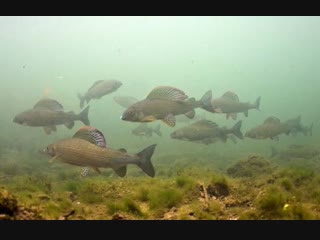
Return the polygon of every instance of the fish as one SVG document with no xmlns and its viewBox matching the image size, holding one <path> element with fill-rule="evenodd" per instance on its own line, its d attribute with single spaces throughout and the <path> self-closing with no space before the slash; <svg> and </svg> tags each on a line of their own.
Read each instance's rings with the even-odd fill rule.
<svg viewBox="0 0 320 240">
<path fill-rule="evenodd" d="M 242 124 L 241 120 L 236 123 L 233 127 L 229 129 L 225 127 L 219 127 L 217 123 L 209 120 L 199 120 L 199 121 L 184 127 L 178 129 L 174 131 L 169 135 L 173 139 L 183 140 L 193 142 L 202 143 L 207 145 L 215 142 L 219 140 L 226 142 L 228 138 L 230 139 L 228 135 L 232 134 L 238 138 L 243 140 L 243 135 L 240 129 Z M 233 136 L 231 139 L 234 142 Z"/>
<path fill-rule="evenodd" d="M 139 100 L 133 97 L 129 96 L 115 96 L 114 95 L 113 100 L 121 106 L 125 108 L 127 108 L 139 101 Z"/>
<path fill-rule="evenodd" d="M 240 102 L 239 99 L 238 95 L 230 91 L 229 91 L 225 93 L 219 98 L 212 99 L 211 103 L 213 107 L 207 110 L 210 111 L 214 113 L 226 113 L 226 120 L 230 117 L 234 120 L 238 119 L 237 118 L 237 113 L 243 112 L 246 118 L 247 116 L 248 118 L 248 110 L 253 109 L 261 110 L 260 109 L 260 104 L 261 96 L 258 97 L 254 103 L 244 102 Z"/>
<path fill-rule="evenodd" d="M 96 172 L 101 173 L 100 168 L 111 168 L 120 177 L 124 177 L 127 172 L 127 164 L 133 164 L 141 168 L 144 173 L 151 177 L 155 177 L 155 170 L 151 160 L 153 154 L 156 146 L 156 144 L 152 144 L 136 154 L 128 154 L 125 148 L 115 149 L 107 147 L 106 140 L 102 132 L 95 128 L 90 126 L 82 126 L 71 138 L 59 140 L 50 144 L 38 152 L 42 153 L 52 158 L 48 161 L 52 163 L 57 160 L 68 164 L 83 167 L 82 176 L 87 174 L 89 169 L 94 169 Z"/>
<path fill-rule="evenodd" d="M 279 137 L 277 137 L 281 134 L 284 134 L 289 135 L 291 130 L 289 125 L 285 122 L 280 122 L 280 121 L 277 117 L 272 116 L 265 119 L 264 123 L 255 127 L 249 130 L 245 133 L 245 137 L 251 138 L 254 139 L 267 139 L 269 138 L 276 141 L 279 141 Z"/>
<path fill-rule="evenodd" d="M 317 147 L 310 145 L 302 145 L 294 144 L 289 146 L 285 149 L 282 149 L 280 150 L 273 146 L 271 148 L 271 153 L 270 158 L 277 157 L 284 159 L 289 160 L 293 158 L 300 158 L 309 159 L 314 157 L 320 155 L 320 151 Z"/>
<path fill-rule="evenodd" d="M 68 112 L 64 112 L 63 106 L 57 101 L 53 99 L 47 98 L 43 98 L 37 102 L 32 109 L 27 110 L 22 112 L 18 114 L 14 117 L 13 122 L 21 125 L 33 127 L 43 127 L 46 134 L 50 134 L 57 131 L 56 126 L 59 125 L 65 125 L 67 128 L 72 129 L 75 123 L 74 122 L 78 120 L 82 122 L 85 125 L 91 125 L 88 117 L 89 109 L 89 105 L 82 111 L 78 114 L 76 114 L 72 111 Z"/>
<path fill-rule="evenodd" d="M 210 105 L 212 94 L 211 90 L 207 91 L 200 100 L 196 101 L 195 98 L 189 98 L 183 91 L 171 86 L 158 86 L 153 89 L 148 95 L 145 99 L 139 101 L 129 107 L 125 110 L 120 118 L 125 121 L 136 122 L 152 122 L 157 120 L 161 120 L 169 126 L 173 128 L 176 124 L 175 116 L 178 115 L 183 114 L 191 119 L 195 117 L 195 113 L 194 109 L 199 107 L 203 108 Z"/>
<path fill-rule="evenodd" d="M 158 136 L 162 136 L 162 134 L 160 130 L 160 124 L 158 124 L 155 128 L 149 127 L 148 128 L 147 123 L 140 123 L 138 127 L 137 127 L 131 131 L 132 134 L 138 136 L 142 136 L 151 137 L 153 132 L 157 134 Z"/>
<path fill-rule="evenodd" d="M 80 108 L 83 108 L 86 101 L 87 105 L 89 103 L 91 99 L 100 99 L 104 96 L 111 93 L 116 91 L 116 90 L 122 86 L 122 82 L 117 80 L 99 80 L 93 83 L 93 84 L 87 91 L 84 95 L 79 94 L 81 93 L 76 94 L 80 101 Z"/>
<path fill-rule="evenodd" d="M 286 124 L 288 124 L 290 128 L 290 134 L 294 136 L 301 132 L 305 136 L 312 136 L 313 123 L 312 123 L 308 126 L 303 126 L 301 123 L 301 115 L 299 115 L 299 116 L 293 119 L 290 119 L 286 121 Z"/>
</svg>

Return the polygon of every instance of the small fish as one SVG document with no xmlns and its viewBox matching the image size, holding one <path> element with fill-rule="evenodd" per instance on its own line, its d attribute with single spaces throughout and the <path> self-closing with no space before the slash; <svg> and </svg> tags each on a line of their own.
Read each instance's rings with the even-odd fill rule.
<svg viewBox="0 0 320 240">
<path fill-rule="evenodd" d="M 158 124 L 155 128 L 149 127 L 148 127 L 147 123 L 140 123 L 138 127 L 137 127 L 131 131 L 132 134 L 138 136 L 142 136 L 151 137 L 153 132 L 157 134 L 158 136 L 162 136 L 162 133 L 160 131 L 160 124 Z"/>
<path fill-rule="evenodd" d="M 98 80 L 89 88 L 85 95 L 81 95 L 79 92 L 78 95 L 77 95 L 80 101 L 80 108 L 83 108 L 85 102 L 88 104 L 91 99 L 99 99 L 105 95 L 106 95 L 115 91 L 120 87 L 122 86 L 122 82 L 117 80 Z"/>
<path fill-rule="evenodd" d="M 235 120 L 237 119 L 237 113 L 242 112 L 244 113 L 245 117 L 248 117 L 248 110 L 252 109 L 256 109 L 259 110 L 261 97 L 259 96 L 253 104 L 246 102 L 240 102 L 238 96 L 234 93 L 230 91 L 224 93 L 220 98 L 212 99 L 211 104 L 212 104 L 212 108 L 207 110 L 216 113 L 226 113 L 226 117 L 227 119 L 230 117 Z"/>
<path fill-rule="evenodd" d="M 102 132 L 101 132 L 95 128 L 88 126 L 83 126 L 77 131 L 71 139 L 60 140 L 49 145 L 40 152 L 52 157 L 49 161 L 59 160 L 65 163 L 78 166 L 84 167 L 83 175 L 87 174 L 89 167 L 100 173 L 100 168 L 112 168 L 118 176 L 123 177 L 127 174 L 127 165 L 132 164 L 136 165 L 142 169 L 148 176 L 153 177 L 155 176 L 155 171 L 151 161 L 151 158 L 155 150 L 156 144 L 151 145 L 140 152 L 136 154 L 128 154 L 125 149 L 118 149 L 118 150 L 107 147 L 105 138 Z"/>
<path fill-rule="evenodd" d="M 161 120 L 169 126 L 174 127 L 176 123 L 175 115 L 183 114 L 191 119 L 196 115 L 194 109 L 199 107 L 203 109 L 206 105 L 208 108 L 211 104 L 211 97 L 212 95 L 211 90 L 207 91 L 199 101 L 197 101 L 193 98 L 189 98 L 184 92 L 176 88 L 168 86 L 158 86 L 151 91 L 145 99 L 137 102 L 126 109 L 122 114 L 121 119 L 125 121 L 136 122 L 150 122 L 158 120 Z"/>
<path fill-rule="evenodd" d="M 287 120 L 285 123 L 290 126 L 290 134 L 294 136 L 301 132 L 305 136 L 312 136 L 313 123 L 312 122 L 310 126 L 303 126 L 301 123 L 301 115 L 300 115 L 296 118 Z"/>
<path fill-rule="evenodd" d="M 63 107 L 59 102 L 53 99 L 43 98 L 35 104 L 35 106 L 31 109 L 18 114 L 14 117 L 13 122 L 19 124 L 26 126 L 37 127 L 43 127 L 45 132 L 49 135 L 52 131 L 56 131 L 56 125 L 62 125 L 64 124 L 67 128 L 71 129 L 74 125 L 74 121 L 79 120 L 86 125 L 90 125 L 90 122 L 88 118 L 89 106 L 86 107 L 81 113 L 77 114 L 71 111 L 69 112 L 64 112 Z"/>
<path fill-rule="evenodd" d="M 230 140 L 229 134 L 232 134 L 238 138 L 243 140 L 243 135 L 240 129 L 242 124 L 241 120 L 236 123 L 232 128 L 228 129 L 226 127 L 220 128 L 216 123 L 209 120 L 201 120 L 189 125 L 181 128 L 174 131 L 170 134 L 171 138 L 181 140 L 206 144 L 210 144 L 215 142 L 219 140 L 226 142 L 229 137 Z M 231 136 L 231 141 L 235 142 L 233 138 Z"/>
<path fill-rule="evenodd" d="M 271 116 L 266 119 L 263 124 L 257 126 L 249 130 L 245 133 L 245 137 L 251 138 L 254 139 L 265 139 L 269 138 L 273 140 L 278 141 L 279 139 L 278 135 L 283 134 L 289 135 L 290 131 L 290 127 L 287 123 L 283 122 L 281 122 L 278 118 Z"/>
<path fill-rule="evenodd" d="M 127 108 L 139 101 L 135 98 L 130 96 L 114 96 L 113 98 L 115 102 L 119 104 L 121 106 L 125 108 Z"/>
</svg>

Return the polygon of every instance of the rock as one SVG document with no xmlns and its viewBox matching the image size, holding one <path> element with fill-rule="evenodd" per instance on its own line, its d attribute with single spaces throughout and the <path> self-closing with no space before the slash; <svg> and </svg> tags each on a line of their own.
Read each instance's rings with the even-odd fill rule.
<svg viewBox="0 0 320 240">
<path fill-rule="evenodd" d="M 214 196 L 215 197 L 224 197 L 229 195 L 229 190 L 227 185 L 223 183 L 217 183 L 213 184 L 209 184 L 206 190 L 209 196 L 210 197 Z"/>
</svg>

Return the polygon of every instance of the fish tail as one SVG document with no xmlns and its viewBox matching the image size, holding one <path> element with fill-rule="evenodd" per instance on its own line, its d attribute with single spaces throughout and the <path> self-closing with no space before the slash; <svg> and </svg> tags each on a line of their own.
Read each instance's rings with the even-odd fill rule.
<svg viewBox="0 0 320 240">
<path fill-rule="evenodd" d="M 155 171 L 153 165 L 151 161 L 151 158 L 154 152 L 156 145 L 157 144 L 152 144 L 154 145 L 151 145 L 140 152 L 136 154 L 140 159 L 137 165 L 145 172 L 148 176 L 153 177 L 155 176 Z"/>
<path fill-rule="evenodd" d="M 79 120 L 83 122 L 83 124 L 87 125 L 88 127 L 90 124 L 90 122 L 88 116 L 89 110 L 89 106 L 88 106 L 80 113 L 79 113 L 78 117 L 79 115 Z"/>
<path fill-rule="evenodd" d="M 160 124 L 159 124 L 153 129 L 153 133 L 154 131 L 158 136 L 162 136 L 162 133 L 160 131 Z"/>
<path fill-rule="evenodd" d="M 78 99 L 79 97 L 80 103 L 80 108 L 82 109 L 84 105 L 85 99 L 84 95 L 83 97 L 79 92 L 77 95 Z"/>
<path fill-rule="evenodd" d="M 259 96 L 256 100 L 254 104 L 254 108 L 255 108 L 260 111 L 260 104 L 261 96 Z"/>
<path fill-rule="evenodd" d="M 213 108 L 212 104 L 211 106 L 212 95 L 212 91 L 210 90 L 208 90 L 202 97 L 200 100 L 200 108 L 205 109 L 203 110 L 212 111 L 210 112 L 214 111 Z"/>
<path fill-rule="evenodd" d="M 271 146 L 271 156 L 269 157 L 274 157 L 278 155 L 279 153 L 277 149 L 273 146 Z"/>
<path fill-rule="evenodd" d="M 239 121 L 233 126 L 231 130 L 234 135 L 240 139 L 243 139 L 243 135 L 240 129 L 242 124 L 242 120 Z"/>
</svg>

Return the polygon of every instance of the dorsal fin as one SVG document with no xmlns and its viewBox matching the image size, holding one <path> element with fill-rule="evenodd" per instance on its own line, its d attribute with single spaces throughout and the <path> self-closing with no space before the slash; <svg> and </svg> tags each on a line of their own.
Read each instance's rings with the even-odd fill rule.
<svg viewBox="0 0 320 240">
<path fill-rule="evenodd" d="M 222 95 L 223 98 L 226 98 L 233 101 L 238 102 L 239 102 L 239 98 L 238 98 L 237 94 L 234 93 L 230 91 L 227 92 Z"/>
<path fill-rule="evenodd" d="M 42 108 L 47 109 L 54 111 L 63 111 L 63 106 L 57 101 L 53 99 L 45 98 L 43 98 L 36 103 L 33 108 L 34 109 Z"/>
<path fill-rule="evenodd" d="M 93 83 L 93 85 L 87 90 L 89 91 L 98 84 L 105 81 L 106 80 L 99 80 Z"/>
<path fill-rule="evenodd" d="M 198 125 L 196 126 L 201 126 L 214 127 L 212 128 L 218 127 L 218 124 L 210 120 L 209 120 L 204 119 L 200 120 L 192 124 L 193 126 Z"/>
<path fill-rule="evenodd" d="M 106 148 L 107 147 L 105 138 L 102 132 L 101 132 L 95 128 L 88 126 L 82 126 L 73 136 L 73 138 L 79 138 L 87 141 L 98 146 Z"/>
<path fill-rule="evenodd" d="M 267 123 L 269 124 L 274 123 L 280 123 L 280 120 L 277 118 L 273 116 L 269 117 L 264 121 L 264 124 L 268 124 Z"/>
<path fill-rule="evenodd" d="M 156 87 L 150 92 L 146 98 L 149 99 L 161 99 L 177 101 L 178 100 L 184 100 L 188 98 L 188 97 L 183 91 L 178 89 L 174 87 L 168 86 L 159 86 L 157 87 Z"/>
</svg>

